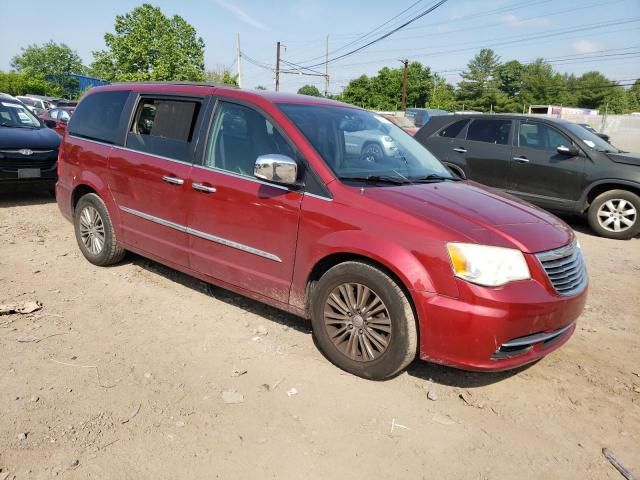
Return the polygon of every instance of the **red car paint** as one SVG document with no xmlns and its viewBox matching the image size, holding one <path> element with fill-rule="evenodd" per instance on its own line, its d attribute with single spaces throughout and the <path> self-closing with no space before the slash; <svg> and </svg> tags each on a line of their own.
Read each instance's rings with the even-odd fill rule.
<svg viewBox="0 0 640 480">
<path fill-rule="evenodd" d="M 75 107 L 56 107 L 44 113 L 38 117 L 40 120 L 44 121 L 46 125 L 56 131 L 59 135 L 63 136 L 67 128 L 68 121 L 67 114 L 69 119 L 73 114 Z M 60 116 L 55 114 L 63 110 L 66 114 L 62 120 Z M 55 115 L 58 118 L 54 118 Z"/>
<path fill-rule="evenodd" d="M 140 84 L 99 87 L 90 91 L 129 90 L 169 95 L 183 94 L 238 101 L 262 111 L 288 135 L 329 191 L 331 199 L 178 162 L 66 134 L 60 149 L 57 199 L 61 212 L 70 220 L 79 194 L 93 189 L 106 203 L 118 237 L 126 248 L 197 277 L 304 317 L 309 317 L 307 293 L 310 276 L 317 264 L 337 258 L 363 257 L 377 263 L 394 274 L 406 290 L 416 312 L 420 336 L 419 355 L 422 359 L 472 370 L 502 370 L 533 362 L 559 347 L 569 339 L 586 300 L 587 288 L 572 296 L 560 296 L 555 290 L 534 254 L 563 247 L 575 240 L 572 230 L 555 216 L 513 197 L 467 181 L 366 188 L 350 186 L 338 180 L 294 124 L 276 107 L 278 102 L 323 105 L 345 105 L 319 98 L 209 86 Z M 524 253 L 532 278 L 493 288 L 477 286 L 454 277 L 445 244 L 452 241 L 516 248 Z M 276 256 L 282 261 L 276 262 L 131 215 L 122 210 L 123 206 L 211 235 L 230 239 Z M 506 341 L 536 333 L 552 331 L 569 326 L 567 333 L 550 345 L 538 344 L 516 357 L 492 359 L 492 354 Z M 218 189 L 210 196 L 190 187 L 194 181 Z M 180 186 L 158 180 L 164 176 L 186 179 Z"/>
</svg>

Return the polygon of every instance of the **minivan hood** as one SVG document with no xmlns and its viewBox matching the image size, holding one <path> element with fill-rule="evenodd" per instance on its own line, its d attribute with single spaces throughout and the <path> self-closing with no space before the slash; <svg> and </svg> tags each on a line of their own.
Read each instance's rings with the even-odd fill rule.
<svg viewBox="0 0 640 480">
<path fill-rule="evenodd" d="M 640 166 L 640 155 L 636 153 L 627 152 L 623 153 L 609 153 L 607 154 L 611 160 L 617 163 L 628 164 L 633 165 Z"/>
<path fill-rule="evenodd" d="M 61 138 L 54 130 L 47 128 L 40 128 L 36 129 L 28 128 L 22 128 L 0 127 L 0 150 L 15 149 L 56 150 L 61 142 Z"/>
<path fill-rule="evenodd" d="M 470 181 L 447 182 L 366 188 L 366 196 L 387 206 L 401 211 L 426 222 L 438 224 L 442 227 L 458 234 L 452 240 L 518 248 L 526 253 L 534 253 L 559 248 L 571 242 L 574 236 L 570 227 L 553 215 L 528 203 Z"/>
</svg>

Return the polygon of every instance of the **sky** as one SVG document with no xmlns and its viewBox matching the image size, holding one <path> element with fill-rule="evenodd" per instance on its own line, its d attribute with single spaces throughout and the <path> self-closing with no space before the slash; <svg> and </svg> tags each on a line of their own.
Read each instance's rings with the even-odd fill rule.
<svg viewBox="0 0 640 480">
<path fill-rule="evenodd" d="M 445 4 L 387 38 L 357 53 L 329 63 L 330 93 L 339 93 L 350 80 L 363 74 L 374 75 L 382 66 L 400 67 L 402 58 L 423 63 L 455 85 L 470 58 L 483 47 L 493 48 L 503 61 L 515 59 L 525 63 L 541 57 L 549 60 L 557 71 L 579 74 L 592 70 L 599 70 L 611 79 L 629 83 L 640 77 L 640 0 L 449 0 Z M 247 56 L 242 59 L 243 87 L 252 88 L 260 85 L 273 90 L 277 41 L 282 42 L 282 60 L 307 66 L 324 62 L 327 35 L 329 35 L 329 59 L 350 51 L 399 25 L 434 4 L 435 0 L 365 1 L 323 0 L 147 0 L 168 15 L 178 14 L 195 27 L 205 43 L 205 61 L 207 69 L 230 67 L 236 72 L 236 35 L 240 35 L 241 50 Z M 115 16 L 130 11 L 143 2 L 130 0 L 65 0 L 61 2 L 0 0 L 3 24 L 0 48 L 0 70 L 9 70 L 12 57 L 20 52 L 20 48 L 32 43 L 41 44 L 50 40 L 65 43 L 77 51 L 87 65 L 92 61 L 92 51 L 104 49 L 104 33 L 113 31 Z M 280 86 L 283 91 L 295 92 L 300 86 L 309 83 L 324 91 L 324 78 L 295 74 L 281 74 Z M 261 67 L 249 63 L 249 59 L 257 60 Z M 313 69 L 325 72 L 323 64 Z"/>
</svg>

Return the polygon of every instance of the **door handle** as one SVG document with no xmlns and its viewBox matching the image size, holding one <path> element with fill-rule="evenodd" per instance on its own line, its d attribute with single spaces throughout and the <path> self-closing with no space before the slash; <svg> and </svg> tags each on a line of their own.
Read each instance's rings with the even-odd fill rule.
<svg viewBox="0 0 640 480">
<path fill-rule="evenodd" d="M 165 182 L 177 185 L 183 185 L 184 181 L 183 179 L 173 176 L 163 176 L 162 179 Z"/>
<path fill-rule="evenodd" d="M 216 192 L 216 188 L 202 184 L 203 183 L 192 182 L 192 188 L 198 191 L 200 191 L 206 193 L 214 193 Z"/>
<path fill-rule="evenodd" d="M 519 163 L 529 163 L 529 159 L 528 159 L 525 157 L 520 156 L 516 156 L 511 159 Z"/>
<path fill-rule="evenodd" d="M 453 148 L 453 150 L 459 153 L 467 153 L 467 149 L 460 147 Z"/>
</svg>

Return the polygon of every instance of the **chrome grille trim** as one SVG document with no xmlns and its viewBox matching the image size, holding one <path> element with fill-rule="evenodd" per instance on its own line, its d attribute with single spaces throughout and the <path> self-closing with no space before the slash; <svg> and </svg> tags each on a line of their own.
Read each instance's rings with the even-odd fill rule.
<svg viewBox="0 0 640 480">
<path fill-rule="evenodd" d="M 581 250 L 578 246 L 577 241 L 575 241 L 565 247 L 536 254 L 538 260 L 545 271 L 549 280 L 557 293 L 563 296 L 567 296 L 574 295 L 583 291 L 588 282 L 588 274 Z"/>
</svg>

